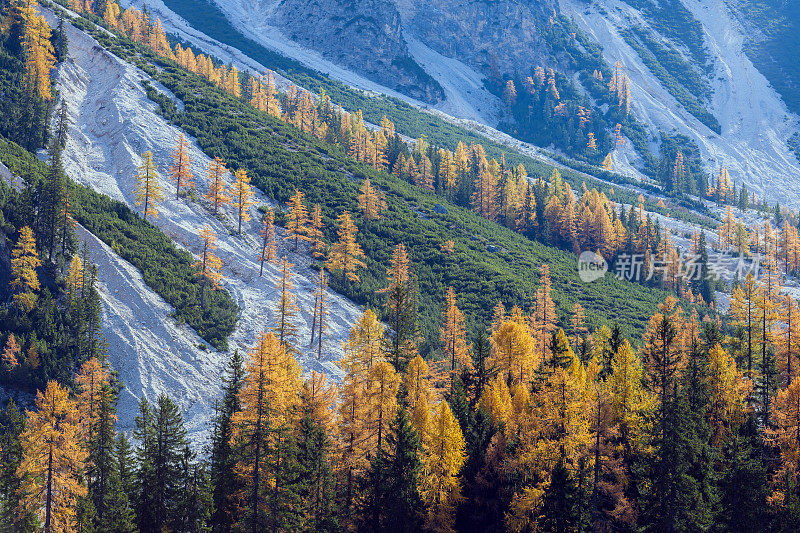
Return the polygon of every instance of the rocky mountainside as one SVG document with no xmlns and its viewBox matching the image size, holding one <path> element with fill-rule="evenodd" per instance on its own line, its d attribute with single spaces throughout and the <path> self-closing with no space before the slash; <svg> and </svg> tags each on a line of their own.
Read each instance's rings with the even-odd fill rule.
<svg viewBox="0 0 800 533">
<path fill-rule="evenodd" d="M 456 1 L 440 0 L 426 1 L 414 0 L 410 2 L 397 1 L 397 5 L 402 11 L 406 32 L 410 33 L 433 49 L 445 56 L 458 58 L 487 75 L 500 75 L 504 73 L 525 72 L 533 65 L 551 66 L 558 62 L 548 47 L 546 36 L 547 28 L 557 13 L 558 5 L 551 0 L 521 2 L 508 0 L 493 1 L 477 0 L 460 0 Z"/>
<path fill-rule="evenodd" d="M 600 85 L 590 80 L 600 61 L 609 77 L 613 65 L 619 61 L 631 91 L 630 126 L 625 130 L 626 142 L 612 150 L 614 165 L 630 175 L 664 180 L 657 175 L 664 143 L 678 143 L 696 156 L 693 164 L 713 178 L 724 165 L 733 179 L 758 195 L 790 206 L 800 205 L 800 194 L 792 184 L 800 179 L 800 120 L 793 62 L 777 43 L 787 40 L 787 24 L 796 18 L 793 11 L 777 9 L 780 0 L 558 0 L 526 1 L 444 0 L 296 1 L 213 0 L 233 26 L 255 41 L 358 88 L 376 91 L 369 83 L 378 83 L 387 94 L 400 94 L 414 104 L 434 107 L 456 118 L 474 120 L 482 126 L 497 127 L 519 139 L 586 159 L 585 140 L 573 131 L 560 143 L 549 138 L 565 133 L 551 121 L 553 110 L 534 98 L 537 109 L 529 108 L 529 100 L 512 110 L 502 100 L 506 80 L 515 80 L 519 86 L 541 66 L 556 71 L 562 96 L 576 109 L 579 104 L 605 120 L 595 137 L 608 136 L 619 117 L 609 116 L 608 102 L 596 91 L 605 89 L 607 78 Z M 358 79 L 337 69 L 345 69 L 363 78 Z M 606 151 L 590 160 L 596 165 Z M 163 0 L 167 8 L 179 1 Z"/>
<path fill-rule="evenodd" d="M 422 101 L 436 103 L 445 96 L 440 85 L 410 57 L 407 44 L 404 38 L 400 14 L 391 0 L 283 0 L 274 6 L 254 6 L 254 12 L 270 13 L 269 20 L 284 31 L 287 36 L 296 42 L 322 52 L 325 57 L 366 75 L 383 84 Z"/>
</svg>

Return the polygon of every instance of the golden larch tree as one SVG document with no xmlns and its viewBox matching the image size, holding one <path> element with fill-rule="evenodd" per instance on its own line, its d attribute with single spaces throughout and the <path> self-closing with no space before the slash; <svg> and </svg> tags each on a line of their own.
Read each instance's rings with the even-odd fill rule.
<svg viewBox="0 0 800 533">
<path fill-rule="evenodd" d="M 426 529 L 435 532 L 452 532 L 456 508 L 461 498 L 461 483 L 459 477 L 460 470 L 466 460 L 465 441 L 459 424 L 446 401 L 440 401 L 434 409 L 428 428 L 422 439 L 424 451 L 423 458 L 423 471 L 420 490 L 427 507 Z"/>
<path fill-rule="evenodd" d="M 79 416 L 80 435 L 84 442 L 88 442 L 90 433 L 95 426 L 100 416 L 100 405 L 103 388 L 109 384 L 109 375 L 97 358 L 91 358 L 82 365 L 75 377 L 75 383 L 77 392 L 76 405 Z"/>
<path fill-rule="evenodd" d="M 337 363 L 344 373 L 338 407 L 339 475 L 344 486 L 343 495 L 347 510 L 351 507 L 355 496 L 354 487 L 357 476 L 368 466 L 367 454 L 370 450 L 368 444 L 370 434 L 370 410 L 368 404 L 370 377 L 373 366 L 382 360 L 381 347 L 384 341 L 383 327 L 374 312 L 368 309 L 351 330 L 344 347 L 344 357 Z"/>
<path fill-rule="evenodd" d="M 157 170 L 152 158 L 152 152 L 147 151 L 142 155 L 143 163 L 138 167 L 137 178 L 137 186 L 135 190 L 136 199 L 135 206 L 143 206 L 143 217 L 146 219 L 149 214 L 158 219 L 158 211 L 157 206 L 159 202 L 163 201 L 163 193 L 158 181 Z"/>
<path fill-rule="evenodd" d="M 292 279 L 294 275 L 292 271 L 293 264 L 284 256 L 281 261 L 280 268 L 281 274 L 275 285 L 281 295 L 275 307 L 275 315 L 274 326 L 270 329 L 278 338 L 281 343 L 289 353 L 293 354 L 297 351 L 294 345 L 297 335 L 297 327 L 295 323 L 296 318 L 299 312 Z"/>
<path fill-rule="evenodd" d="M 639 358 L 633 350 L 626 339 L 618 349 L 612 361 L 612 371 L 608 378 L 609 386 L 612 396 L 613 424 L 619 428 L 621 442 L 624 457 L 631 459 L 644 443 L 649 413 L 654 405 L 653 397 L 643 385 L 645 379 L 644 368 Z"/>
<path fill-rule="evenodd" d="M 551 296 L 551 279 L 549 273 L 549 265 L 543 263 L 540 268 L 540 285 L 537 290 L 535 304 L 535 312 L 532 318 L 532 329 L 540 356 L 540 362 L 544 362 L 547 357 L 547 352 L 551 333 L 556 330 L 556 318 L 555 305 Z"/>
<path fill-rule="evenodd" d="M 737 368 L 735 360 L 717 343 L 709 352 L 708 359 L 707 384 L 709 392 L 709 405 L 706 414 L 712 433 L 710 442 L 716 446 L 721 446 L 734 435 L 739 427 L 745 420 L 747 412 L 747 400 L 750 394 L 752 385 Z"/>
<path fill-rule="evenodd" d="M 311 224 L 309 227 L 309 231 L 308 236 L 311 240 L 312 254 L 316 259 L 324 259 L 326 254 L 326 245 L 324 241 L 324 223 L 323 223 L 321 206 L 319 204 L 315 204 L 311 214 Z"/>
<path fill-rule="evenodd" d="M 82 294 L 84 281 L 84 267 L 83 262 L 79 254 L 76 253 L 71 260 L 67 278 L 67 284 L 68 292 L 71 298 L 75 298 L 78 294 Z"/>
<path fill-rule="evenodd" d="M 271 523 L 271 503 L 277 483 L 276 474 L 282 462 L 282 452 L 281 441 L 294 417 L 300 400 L 301 374 L 300 366 L 273 334 L 262 332 L 258 337 L 256 345 L 250 350 L 246 365 L 246 371 L 239 397 L 242 409 L 233 415 L 231 443 L 236 451 L 237 462 L 234 469 L 242 483 L 240 497 L 244 522 L 251 531 L 260 531 Z"/>
<path fill-rule="evenodd" d="M 780 311 L 779 319 L 782 324 L 781 332 L 779 336 L 776 348 L 779 356 L 778 367 L 785 378 L 787 387 L 791 384 L 797 371 L 797 365 L 796 361 L 800 342 L 800 310 L 795 300 L 789 295 L 784 295 L 780 300 L 782 304 Z"/>
<path fill-rule="evenodd" d="M 87 454 L 80 444 L 78 417 L 75 401 L 70 398 L 68 390 L 50 380 L 44 390 L 37 393 L 34 411 L 26 411 L 26 426 L 20 438 L 24 455 L 16 473 L 21 480 L 19 505 L 21 513 L 32 512 L 38 517 L 46 533 L 66 533 L 75 531 L 75 512 L 77 500 L 85 496 L 87 490 L 80 480 Z"/>
<path fill-rule="evenodd" d="M 491 337 L 492 353 L 489 364 L 510 383 L 527 382 L 531 380 L 533 372 L 538 365 L 535 359 L 535 343 L 528 327 L 511 318 L 502 323 L 497 330 L 493 332 Z"/>
<path fill-rule="evenodd" d="M 11 369 L 18 365 L 18 358 L 21 352 L 21 349 L 13 334 L 9 334 L 6 344 L 3 350 L 2 358 L 4 363 Z"/>
<path fill-rule="evenodd" d="M 28 312 L 32 310 L 36 301 L 36 294 L 40 289 L 40 284 L 36 270 L 41 264 L 36 248 L 36 242 L 31 227 L 26 226 L 21 229 L 18 241 L 12 251 L 11 264 L 11 272 L 12 278 L 10 284 L 11 289 L 15 292 L 14 301 Z"/>
<path fill-rule="evenodd" d="M 379 456 L 388 433 L 389 425 L 397 410 L 397 394 L 399 387 L 400 379 L 393 365 L 385 360 L 381 360 L 371 367 L 367 389 L 367 400 L 369 408 L 369 439 L 368 449 L 370 454 L 375 457 Z"/>
<path fill-rule="evenodd" d="M 412 424 L 419 435 L 423 437 L 428 428 L 430 417 L 430 406 L 438 398 L 431 381 L 433 377 L 429 365 L 418 353 L 409 363 L 406 369 L 403 381 L 405 391 L 407 407 L 410 413 Z"/>
<path fill-rule="evenodd" d="M 199 279 L 201 286 L 201 307 L 205 308 L 205 298 L 207 285 L 213 290 L 219 289 L 222 276 L 222 261 L 213 251 L 217 249 L 216 242 L 217 238 L 215 233 L 210 226 L 207 224 L 197 232 L 201 242 L 200 258 L 193 266 L 199 270 L 195 275 Z"/>
<path fill-rule="evenodd" d="M 184 133 L 181 133 L 177 141 L 174 149 L 171 155 L 172 159 L 172 164 L 170 168 L 170 177 L 175 182 L 176 188 L 176 199 L 178 199 L 181 187 L 194 188 L 193 175 L 191 169 L 191 160 L 188 153 L 188 149 L 189 145 Z"/>
<path fill-rule="evenodd" d="M 366 178 L 363 183 L 360 189 L 360 193 L 358 199 L 359 206 L 362 212 L 362 215 L 365 220 L 376 220 L 380 218 L 381 211 L 385 208 L 385 203 L 382 199 L 379 192 L 372 186 L 369 178 Z"/>
<path fill-rule="evenodd" d="M 36 93 L 41 98 L 47 101 L 52 100 L 50 73 L 56 64 L 53 46 L 51 42 L 51 29 L 43 17 L 38 14 L 35 8 L 35 2 L 29 2 L 22 9 L 23 26 L 22 45 L 25 56 L 25 72 L 23 78 L 26 89 L 32 93 Z"/>
<path fill-rule="evenodd" d="M 775 398 L 771 416 L 772 424 L 768 425 L 765 431 L 765 439 L 768 444 L 780 449 L 780 467 L 773 477 L 773 482 L 776 486 L 771 498 L 773 502 L 781 506 L 785 502 L 787 490 L 793 490 L 800 476 L 800 380 L 796 380 L 791 386 L 778 392 Z"/>
<path fill-rule="evenodd" d="M 272 209 L 268 208 L 263 218 L 263 227 L 261 233 L 262 238 L 261 243 L 259 256 L 260 268 L 259 277 L 263 276 L 264 263 L 268 262 L 273 264 L 277 264 L 277 248 L 276 235 L 274 225 L 274 213 Z"/>
<path fill-rule="evenodd" d="M 365 256 L 360 246 L 357 242 L 355 236 L 358 230 L 348 212 L 344 211 L 337 219 L 338 227 L 337 233 L 338 237 L 338 242 L 333 245 L 330 250 L 328 259 L 326 264 L 329 270 L 333 271 L 338 270 L 342 270 L 346 279 L 351 282 L 358 282 L 359 278 L 356 273 L 359 268 L 366 268 Z"/>
<path fill-rule="evenodd" d="M 219 157 L 215 157 L 209 164 L 207 175 L 209 187 L 208 192 L 203 196 L 212 204 L 214 214 L 217 214 L 219 207 L 230 202 L 230 198 L 225 191 L 225 177 L 227 170 L 224 163 Z"/>
<path fill-rule="evenodd" d="M 241 235 L 241 227 L 243 221 L 249 221 L 251 218 L 249 211 L 254 202 L 252 198 L 254 194 L 250 185 L 250 179 L 244 169 L 238 169 L 234 175 L 234 182 L 230 188 L 229 193 L 232 199 L 232 206 L 236 209 L 237 213 L 238 228 L 237 232 Z"/>
<path fill-rule="evenodd" d="M 456 295 L 452 287 L 448 287 L 441 331 L 441 339 L 444 345 L 443 350 L 444 359 L 450 362 L 450 380 L 452 386 L 460 370 L 471 368 L 471 360 L 466 340 L 466 332 L 464 316 L 456 304 Z"/>
<path fill-rule="evenodd" d="M 299 241 L 310 241 L 309 232 L 309 221 L 307 208 L 304 204 L 304 193 L 298 189 L 295 189 L 295 193 L 286 204 L 289 210 L 286 228 L 288 239 L 293 240 L 294 244 L 294 251 L 297 253 Z"/>
</svg>

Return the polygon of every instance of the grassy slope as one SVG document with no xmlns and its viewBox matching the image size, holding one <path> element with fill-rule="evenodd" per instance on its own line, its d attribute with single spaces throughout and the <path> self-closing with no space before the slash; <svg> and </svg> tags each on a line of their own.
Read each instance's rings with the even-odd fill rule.
<svg viewBox="0 0 800 533">
<path fill-rule="evenodd" d="M 369 259 L 362 285 L 352 286 L 333 280 L 334 287 L 359 303 L 379 307 L 383 300 L 374 293 L 385 284 L 385 269 L 391 250 L 400 241 L 408 247 L 420 283 L 422 323 L 430 338 L 436 338 L 441 302 L 447 286 L 453 286 L 459 295 L 460 304 L 471 318 L 486 323 L 497 300 L 530 308 L 538 282 L 538 268 L 543 263 L 550 263 L 559 314 L 564 318 L 575 301 L 582 302 L 593 326 L 615 320 L 625 323 L 630 334 L 641 333 L 647 318 L 667 293 L 633 284 L 620 282 L 610 276 L 589 285 L 582 284 L 577 275 L 577 260 L 572 254 L 528 239 L 390 175 L 352 161 L 337 147 L 322 143 L 228 95 L 202 79 L 161 62 L 159 80 L 184 102 L 184 111 L 170 115 L 171 119 L 196 138 L 199 145 L 210 156 L 221 156 L 234 168 L 245 168 L 255 184 L 269 196 L 283 202 L 298 188 L 306 192 L 308 204 L 319 203 L 323 206 L 330 241 L 333 237 L 332 222 L 341 210 L 357 211 L 357 190 L 364 177 L 368 177 L 385 192 L 389 208 L 383 219 L 376 222 L 357 220 L 360 229 L 359 240 Z M 450 239 L 456 242 L 456 253 L 449 257 L 439 251 L 440 245 Z M 435 204 L 443 204 L 449 214 L 434 214 Z"/>
</svg>

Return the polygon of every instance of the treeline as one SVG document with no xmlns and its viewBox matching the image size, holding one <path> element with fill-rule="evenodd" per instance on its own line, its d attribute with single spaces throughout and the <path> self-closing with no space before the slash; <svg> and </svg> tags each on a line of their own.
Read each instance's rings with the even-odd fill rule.
<svg viewBox="0 0 800 533">
<path fill-rule="evenodd" d="M 232 355 L 204 459 L 192 453 L 178 410 L 168 398 L 141 402 L 132 442 L 113 431 L 116 386 L 103 363 L 91 358 L 76 375 L 74 394 L 51 381 L 37 400 L 36 409 L 23 415 L 11 404 L 4 412 L 0 466 L 0 519 L 7 527 L 115 531 L 265 531 L 519 531 L 638 530 L 793 531 L 799 526 L 797 482 L 798 372 L 798 309 L 790 297 L 786 314 L 774 320 L 778 278 L 748 279 L 736 292 L 731 325 L 685 310 L 669 297 L 651 318 L 637 349 L 616 327 L 587 330 L 584 310 L 576 304 L 565 329 L 557 324 L 547 265 L 541 267 L 542 284 L 529 314 L 498 302 L 491 327 L 474 329 L 460 312 L 457 293 L 449 289 L 443 300 L 440 362 L 428 363 L 419 356 L 416 317 L 403 303 L 414 291 L 414 277 L 403 249 L 398 247 L 389 266 L 384 305 L 403 319 L 382 326 L 371 309 L 365 312 L 351 331 L 340 366 L 345 377 L 337 388 L 313 372 L 303 380 L 293 346 L 281 342 L 293 328 L 291 318 L 276 320 L 270 332 L 261 334 L 246 356 Z M 49 497 L 48 480 L 62 497 Z M 44 461 L 51 451 L 58 461 Z"/>
</svg>

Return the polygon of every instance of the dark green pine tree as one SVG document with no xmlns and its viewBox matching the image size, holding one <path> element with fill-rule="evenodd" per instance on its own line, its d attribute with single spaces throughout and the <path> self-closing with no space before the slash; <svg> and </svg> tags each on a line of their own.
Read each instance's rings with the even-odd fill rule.
<svg viewBox="0 0 800 533">
<path fill-rule="evenodd" d="M 385 342 L 386 357 L 394 366 L 398 373 L 404 372 L 409 362 L 410 354 L 416 349 L 420 336 L 417 319 L 418 309 L 418 288 L 413 275 L 409 275 L 409 280 L 405 283 L 392 284 L 386 292 L 386 301 L 383 321 L 387 324 Z"/>
<path fill-rule="evenodd" d="M 130 503 L 136 502 L 138 496 L 136 480 L 137 469 L 135 452 L 128 438 L 124 433 L 120 433 L 117 437 L 115 451 L 116 470 L 120 481 L 121 490 L 128 498 Z"/>
<path fill-rule="evenodd" d="M 419 438 L 411 425 L 406 409 L 401 406 L 392 422 L 390 434 L 387 438 L 385 449 L 379 450 L 379 455 L 371 460 L 370 467 L 360 482 L 365 496 L 360 508 L 358 530 L 366 532 L 379 531 L 386 533 L 412 531 L 420 531 L 422 518 L 423 505 L 418 488 L 422 468 L 418 456 Z"/>
<path fill-rule="evenodd" d="M 651 437 L 654 453 L 647 461 L 646 472 L 648 483 L 642 495 L 642 513 L 640 523 L 645 531 L 659 532 L 672 531 L 707 531 L 712 524 L 717 504 L 716 483 L 713 466 L 717 458 L 713 449 L 709 444 L 710 430 L 705 417 L 709 399 L 705 376 L 707 368 L 707 359 L 694 341 L 689 353 L 685 371 L 681 380 L 675 373 L 675 378 L 666 382 L 668 392 L 660 397 Z"/>
<path fill-rule="evenodd" d="M 91 501 L 94 513 L 93 528 L 96 533 L 131 533 L 135 531 L 135 517 L 129 499 L 129 495 L 123 486 L 120 475 L 120 464 L 118 454 L 118 442 L 114 431 L 116 394 L 111 386 L 105 386 L 100 397 L 98 420 L 93 428 L 89 448 L 89 458 L 86 474 L 88 485 L 88 496 Z"/>
<path fill-rule="evenodd" d="M 223 378 L 224 390 L 222 401 L 217 407 L 211 442 L 210 459 L 210 474 L 213 496 L 213 511 L 210 522 L 212 531 L 216 533 L 229 533 L 237 519 L 235 497 L 241 490 L 240 480 L 234 470 L 235 458 L 231 444 L 231 418 L 233 414 L 241 409 L 239 395 L 244 376 L 243 360 L 237 349 L 230 359 L 225 377 Z"/>
<path fill-rule="evenodd" d="M 110 386 L 106 385 L 102 388 L 99 400 L 97 421 L 93 424 L 88 437 L 88 448 L 89 452 L 85 474 L 87 481 L 89 498 L 92 500 L 98 521 L 102 520 L 104 514 L 108 507 L 106 499 L 109 494 L 109 479 L 116 465 L 114 460 L 115 444 L 115 413 L 113 391 Z"/>
<path fill-rule="evenodd" d="M 50 146 L 50 165 L 44 181 L 42 182 L 39 194 L 39 227 L 37 233 L 40 240 L 40 248 L 47 251 L 47 258 L 51 263 L 56 264 L 58 260 L 57 251 L 58 238 L 61 234 L 62 215 L 65 205 L 67 190 L 67 179 L 63 169 L 61 158 L 61 149 L 57 141 L 53 140 Z"/>
<path fill-rule="evenodd" d="M 68 52 L 68 39 L 65 30 L 63 16 L 60 16 L 57 28 L 52 37 L 52 42 L 56 61 L 60 63 L 66 59 Z"/>
<path fill-rule="evenodd" d="M 20 436 L 25 426 L 25 418 L 12 399 L 0 413 L 0 531 L 32 531 L 34 527 L 34 518 L 30 513 L 20 516 L 18 512 L 19 492 L 21 480 L 17 475 L 17 469 L 23 457 L 23 452 L 20 440 Z"/>
<path fill-rule="evenodd" d="M 137 517 L 140 531 L 144 533 L 160 533 L 164 527 L 170 527 L 177 517 L 180 500 L 182 473 L 181 463 L 183 451 L 188 444 L 186 433 L 178 407 L 170 398 L 162 394 L 158 399 L 155 409 L 151 409 L 147 401 L 140 402 L 140 413 L 137 417 L 134 435 L 139 444 L 137 448 L 137 487 L 139 495 L 137 509 Z"/>
<path fill-rule="evenodd" d="M 58 116 L 58 120 L 56 128 L 56 140 L 61 149 L 65 148 L 68 133 L 69 123 L 68 108 L 65 101 L 62 101 L 59 107 Z"/>
<path fill-rule="evenodd" d="M 617 352 L 624 339 L 619 324 L 615 322 L 611 331 L 611 335 L 608 340 L 604 345 L 601 354 L 600 369 L 598 377 L 603 380 L 612 374 L 613 362 Z"/>
<path fill-rule="evenodd" d="M 176 513 L 171 522 L 172 530 L 188 533 L 198 533 L 210 530 L 209 522 L 212 504 L 212 495 L 210 479 L 207 466 L 204 462 L 195 460 L 195 456 L 188 444 L 183 447 L 181 458 L 181 486 Z"/>
<path fill-rule="evenodd" d="M 745 184 L 742 184 L 738 201 L 738 207 L 743 210 L 747 209 L 749 206 L 749 193 Z"/>
<path fill-rule="evenodd" d="M 463 375 L 462 380 L 467 397 L 468 397 L 471 411 L 475 411 L 486 384 L 493 379 L 496 372 L 491 369 L 487 362 L 490 355 L 490 351 L 486 333 L 483 329 L 479 329 L 473 343 L 472 357 L 473 361 L 473 370 Z"/>
<path fill-rule="evenodd" d="M 281 531 L 299 531 L 305 522 L 305 515 L 303 511 L 303 488 L 309 480 L 304 479 L 298 458 L 299 450 L 299 441 L 298 436 L 288 428 L 277 433 L 277 444 L 273 451 L 276 459 L 275 468 L 275 485 L 268 490 L 268 499 L 270 510 L 268 521 L 272 532 L 277 533 Z"/>
<path fill-rule="evenodd" d="M 743 425 L 727 439 L 722 449 L 721 474 L 719 482 L 720 501 L 718 514 L 712 529 L 715 533 L 747 533 L 764 529 L 767 522 L 768 477 L 763 455 L 763 441 L 759 433 L 755 417 L 751 414 Z M 795 529 L 800 524 L 794 524 Z"/>
<path fill-rule="evenodd" d="M 579 496 L 577 487 L 563 461 L 561 459 L 552 470 L 550 483 L 545 490 L 542 500 L 542 507 L 539 522 L 543 531 L 555 533 L 567 533 L 576 531 L 579 523 Z"/>
<path fill-rule="evenodd" d="M 315 532 L 335 532 L 340 530 L 337 516 L 335 486 L 331 463 L 332 443 L 324 427 L 311 417 L 311 413 L 304 412 L 297 431 L 296 470 L 298 476 L 301 513 L 303 520 L 300 530 L 310 533 Z"/>
</svg>

